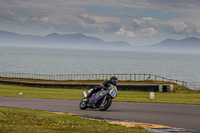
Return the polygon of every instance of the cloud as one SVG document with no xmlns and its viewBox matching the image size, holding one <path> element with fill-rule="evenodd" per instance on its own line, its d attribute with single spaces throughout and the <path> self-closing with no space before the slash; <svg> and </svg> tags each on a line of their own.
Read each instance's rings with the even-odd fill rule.
<svg viewBox="0 0 200 133">
<path fill-rule="evenodd" d="M 167 37 L 170 38 L 190 37 L 195 36 L 199 36 L 200 30 L 200 23 L 199 25 L 198 21 L 184 21 L 181 19 L 164 20 L 154 19 L 150 17 L 145 17 L 137 19 L 135 18 L 134 18 L 131 20 L 126 20 L 128 21 L 127 23 L 122 25 L 115 33 L 116 35 L 134 37 L 154 37 L 162 35 Z"/>
<path fill-rule="evenodd" d="M 178 21 L 170 21 L 168 25 L 168 27 L 173 29 L 174 31 L 174 32 L 178 33 L 184 31 L 186 31 L 184 30 L 189 28 L 185 23 L 181 21 L 182 22 Z"/>
<path fill-rule="evenodd" d="M 190 0 L 192 1 L 184 0 L 162 0 L 122 0 L 124 1 L 114 0 L 109 1 L 104 0 L 98 1 L 100 0 L 69 0 L 65 1 L 59 0 L 60 1 L 50 0 L 0 0 L 0 28 L 4 30 L 9 29 L 16 30 L 15 32 L 23 33 L 23 32 L 32 34 L 33 30 L 37 34 L 48 33 L 50 28 L 54 32 L 60 32 L 64 33 L 71 32 L 79 32 L 87 34 L 111 34 L 116 37 L 116 39 L 124 37 L 125 39 L 130 38 L 132 39 L 145 37 L 154 38 L 158 36 L 166 36 L 166 38 L 179 36 L 183 37 L 194 36 L 200 36 L 200 26 L 199 22 L 200 14 L 200 0 Z"/>
<path fill-rule="evenodd" d="M 146 18 L 138 19 L 131 19 L 133 20 L 128 22 L 130 22 L 127 26 L 123 25 L 117 32 L 114 32 L 118 35 L 124 35 L 130 37 L 144 37 L 146 36 L 151 37 L 157 34 L 159 32 L 155 28 L 159 26 L 155 23 L 154 22 L 152 24 L 152 20 L 153 21 L 155 20 L 149 17 L 144 17 Z"/>
<path fill-rule="evenodd" d="M 151 37 L 157 35 L 157 34 L 172 35 L 179 35 L 179 33 L 182 37 L 182 35 L 187 36 L 194 36 L 200 34 L 197 32 L 200 28 L 200 23 L 199 25 L 198 21 L 184 21 L 181 19 L 163 20 L 155 19 L 148 17 L 149 18 L 144 17 L 146 18 L 135 19 L 131 19 L 133 20 L 131 22 L 130 20 L 129 29 L 134 29 L 134 34 L 135 32 L 136 36 L 147 36 Z"/>
<path fill-rule="evenodd" d="M 49 22 L 49 18 L 47 17 L 44 17 L 40 18 L 41 21 L 45 23 L 48 23 Z"/>
<path fill-rule="evenodd" d="M 12 12 L 9 10 L 1 10 L 0 8 L 0 19 L 3 20 L 12 20 L 13 18 L 13 12 Z"/>
<path fill-rule="evenodd" d="M 94 17 L 84 14 L 82 15 L 76 15 L 77 17 L 86 23 L 90 24 L 94 24 L 97 23 L 97 22 Z"/>
<path fill-rule="evenodd" d="M 124 35 L 130 37 L 135 37 L 135 33 L 126 29 L 126 26 L 123 25 L 116 33 L 115 31 L 115 34 L 120 35 Z"/>
<path fill-rule="evenodd" d="M 145 29 L 141 29 L 143 30 L 141 31 L 143 36 L 146 36 L 151 37 L 157 34 L 158 33 L 157 30 L 152 27 L 149 27 Z"/>
</svg>

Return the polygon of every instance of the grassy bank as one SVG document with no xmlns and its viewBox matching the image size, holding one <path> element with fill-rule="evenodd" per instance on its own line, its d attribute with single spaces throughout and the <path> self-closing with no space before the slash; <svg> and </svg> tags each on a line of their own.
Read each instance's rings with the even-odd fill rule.
<svg viewBox="0 0 200 133">
<path fill-rule="evenodd" d="M 20 82 L 37 83 L 46 83 L 63 84 L 100 84 L 105 80 L 47 80 L 37 79 L 21 78 L 14 78 L 0 77 L 0 80 L 3 81 L 9 81 Z M 162 81 L 146 80 L 135 81 L 131 80 L 122 80 L 124 81 L 119 81 L 118 84 L 173 84 L 173 82 L 166 81 Z"/>
<path fill-rule="evenodd" d="M 155 95 L 155 99 L 149 99 L 149 92 L 135 91 L 118 91 L 118 95 L 114 100 L 114 101 L 127 102 L 135 102 L 156 103 L 163 103 L 184 104 L 199 104 L 200 106 L 200 92 L 198 91 L 193 91 L 178 85 L 174 85 L 175 89 L 175 93 L 162 93 L 156 92 Z M 71 89 L 51 88 L 46 88 L 30 87 L 14 85 L 10 85 L 0 84 L 0 96 L 13 97 L 35 98 L 39 98 L 58 99 L 63 99 L 80 100 L 83 98 L 82 89 Z M 22 95 L 19 95 L 20 92 L 22 92 Z"/>
<path fill-rule="evenodd" d="M 133 128 L 133 127 L 129 128 L 122 126 L 109 124 L 103 121 L 93 120 L 89 120 L 80 118 L 77 116 L 73 116 L 61 115 L 48 112 L 32 110 L 22 109 L 10 108 L 0 107 L 0 132 L 3 133 L 8 133 L 12 132 L 17 133 L 30 133 L 35 132 L 42 133 L 67 132 L 78 132 L 85 133 L 92 132 L 99 133 L 97 132 L 116 133 L 122 132 L 126 133 L 130 132 L 139 133 L 144 133 L 149 132 L 139 127 L 137 127 Z"/>
</svg>

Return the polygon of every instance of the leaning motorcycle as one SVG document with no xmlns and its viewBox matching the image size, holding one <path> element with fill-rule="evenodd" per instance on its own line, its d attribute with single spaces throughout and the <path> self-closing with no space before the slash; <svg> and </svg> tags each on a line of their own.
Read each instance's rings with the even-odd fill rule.
<svg viewBox="0 0 200 133">
<path fill-rule="evenodd" d="M 99 91 L 95 93 L 90 97 L 89 96 L 88 101 L 86 100 L 87 94 L 85 91 L 83 91 L 84 97 L 80 103 L 79 108 L 80 106 L 80 109 L 84 110 L 88 108 L 90 108 L 94 109 L 99 108 L 100 111 L 104 111 L 108 109 L 112 103 L 112 99 L 114 99 L 117 95 L 117 87 L 113 85 L 110 85 L 110 86 L 103 90 Z M 87 91 L 90 93 L 91 90 Z"/>
</svg>

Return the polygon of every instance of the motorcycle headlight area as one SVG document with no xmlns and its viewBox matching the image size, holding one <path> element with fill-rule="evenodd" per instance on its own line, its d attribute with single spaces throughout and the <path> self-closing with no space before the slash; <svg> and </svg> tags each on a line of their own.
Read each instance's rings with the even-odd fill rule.
<svg viewBox="0 0 200 133">
<path fill-rule="evenodd" d="M 111 89 L 109 93 L 112 97 L 116 97 L 117 94 L 116 91 L 112 90 Z"/>
</svg>

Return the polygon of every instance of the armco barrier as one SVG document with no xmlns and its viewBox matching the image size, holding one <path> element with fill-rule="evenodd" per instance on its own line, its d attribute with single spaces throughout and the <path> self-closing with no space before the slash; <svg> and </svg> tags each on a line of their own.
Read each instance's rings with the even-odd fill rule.
<svg viewBox="0 0 200 133">
<path fill-rule="evenodd" d="M 69 84 L 53 83 L 33 83 L 25 82 L 9 81 L 0 81 L 0 83 L 7 84 L 20 85 L 34 87 L 32 86 L 40 87 L 44 87 L 61 88 L 68 88 L 85 89 L 89 89 L 99 85 L 100 84 Z M 166 85 L 150 84 L 133 84 L 129 85 L 123 84 L 118 84 L 117 86 L 118 90 L 129 90 L 142 91 L 146 91 L 163 92 L 173 92 L 173 85 Z"/>
</svg>

